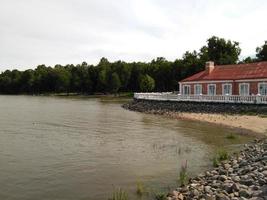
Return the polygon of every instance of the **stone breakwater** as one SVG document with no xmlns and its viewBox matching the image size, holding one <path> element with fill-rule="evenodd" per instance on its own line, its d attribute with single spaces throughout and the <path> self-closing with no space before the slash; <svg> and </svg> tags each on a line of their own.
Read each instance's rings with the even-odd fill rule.
<svg viewBox="0 0 267 200">
<path fill-rule="evenodd" d="M 190 199 L 213 200 L 244 200 L 248 199 L 259 200 L 267 200 L 267 139 L 262 140 L 257 140 L 253 143 L 245 146 L 245 147 L 241 152 L 232 155 L 230 159 L 219 164 L 218 167 L 197 176 L 197 177 L 190 179 L 188 184 L 186 186 L 178 188 L 173 192 L 168 194 L 167 200 L 185 200 Z"/>
<path fill-rule="evenodd" d="M 135 111 L 142 112 L 158 114 L 163 114 L 170 111 L 173 112 L 183 112 L 206 113 L 211 113 L 242 114 L 260 114 L 267 115 L 267 105 L 237 104 L 210 103 L 200 102 L 180 102 L 166 101 L 144 100 L 140 100 L 134 99 L 133 101 L 127 104 L 123 105 L 124 108 Z"/>
</svg>

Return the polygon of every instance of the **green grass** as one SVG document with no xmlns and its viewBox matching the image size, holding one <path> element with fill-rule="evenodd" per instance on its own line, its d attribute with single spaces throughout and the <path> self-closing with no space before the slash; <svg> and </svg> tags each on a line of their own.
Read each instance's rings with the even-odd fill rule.
<svg viewBox="0 0 267 200">
<path fill-rule="evenodd" d="M 219 162 L 217 157 L 215 155 L 212 159 L 213 165 L 214 167 L 218 167 L 219 166 Z"/>
<path fill-rule="evenodd" d="M 219 149 L 216 153 L 214 157 L 212 159 L 213 165 L 214 167 L 218 167 L 218 166 L 220 162 L 228 159 L 229 157 L 229 156 L 228 152 L 224 149 Z"/>
<path fill-rule="evenodd" d="M 183 186 L 187 184 L 188 177 L 187 168 L 187 161 L 184 161 L 186 162 L 181 165 L 181 169 L 179 175 L 179 180 L 180 186 Z"/>
<path fill-rule="evenodd" d="M 154 199 L 157 200 L 167 200 L 167 195 L 163 192 L 158 192 L 154 194 Z"/>
<path fill-rule="evenodd" d="M 116 189 L 113 193 L 112 198 L 109 198 L 109 200 L 128 200 L 128 194 L 120 188 Z"/>
<path fill-rule="evenodd" d="M 143 196 L 146 192 L 146 191 L 145 187 L 143 183 L 139 181 L 140 182 L 137 182 L 136 194 L 139 196 Z"/>
</svg>

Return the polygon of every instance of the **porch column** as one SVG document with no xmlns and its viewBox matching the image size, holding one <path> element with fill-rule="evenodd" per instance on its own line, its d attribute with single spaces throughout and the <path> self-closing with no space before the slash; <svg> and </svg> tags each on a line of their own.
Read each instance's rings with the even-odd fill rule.
<svg viewBox="0 0 267 200">
<path fill-rule="evenodd" d="M 183 83 L 179 82 L 179 92 L 182 96 L 182 84 Z"/>
</svg>

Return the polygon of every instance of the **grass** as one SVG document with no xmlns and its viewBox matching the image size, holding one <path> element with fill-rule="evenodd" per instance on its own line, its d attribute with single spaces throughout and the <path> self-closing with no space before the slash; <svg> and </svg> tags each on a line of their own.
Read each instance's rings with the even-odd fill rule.
<svg viewBox="0 0 267 200">
<path fill-rule="evenodd" d="M 228 159 L 229 157 L 229 156 L 228 152 L 224 149 L 219 149 L 216 153 L 212 160 L 213 164 L 214 167 L 218 167 L 218 166 L 220 162 Z"/>
<path fill-rule="evenodd" d="M 158 192 L 154 194 L 154 199 L 157 200 L 167 200 L 167 195 L 163 192 Z"/>
<path fill-rule="evenodd" d="M 181 169 L 179 175 L 179 180 L 180 186 L 184 186 L 187 182 L 188 177 L 187 168 L 187 161 L 184 161 L 186 162 L 181 165 Z"/>
<path fill-rule="evenodd" d="M 138 196 L 143 196 L 146 192 L 146 191 L 145 187 L 143 183 L 139 181 L 139 183 L 138 181 L 136 186 L 137 186 L 136 192 Z"/>
<path fill-rule="evenodd" d="M 217 157 L 215 155 L 212 159 L 213 165 L 214 167 L 218 167 L 219 166 L 219 162 Z"/>
<path fill-rule="evenodd" d="M 128 194 L 120 188 L 116 189 L 113 193 L 112 198 L 109 198 L 109 200 L 128 200 Z"/>
</svg>

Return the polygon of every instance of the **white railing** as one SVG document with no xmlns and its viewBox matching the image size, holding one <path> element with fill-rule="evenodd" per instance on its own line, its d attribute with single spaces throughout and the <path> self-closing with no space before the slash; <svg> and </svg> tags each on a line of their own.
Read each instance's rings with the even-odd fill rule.
<svg viewBox="0 0 267 200">
<path fill-rule="evenodd" d="M 252 95 L 250 96 L 229 95 L 217 95 L 213 96 L 205 95 L 185 95 L 175 94 L 170 92 L 168 93 L 135 93 L 134 96 L 135 99 L 155 100 L 164 101 L 181 101 L 202 102 L 209 102 L 230 103 L 236 103 L 255 104 L 267 104 L 267 96 Z"/>
</svg>

